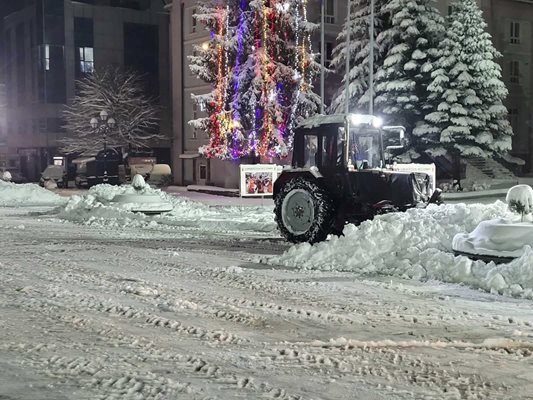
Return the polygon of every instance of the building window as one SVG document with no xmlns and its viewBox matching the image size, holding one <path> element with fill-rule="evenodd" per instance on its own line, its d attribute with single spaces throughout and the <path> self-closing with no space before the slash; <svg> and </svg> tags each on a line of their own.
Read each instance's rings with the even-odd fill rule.
<svg viewBox="0 0 533 400">
<path fill-rule="evenodd" d="M 156 99 L 156 101 L 160 101 L 159 91 L 161 82 L 159 76 L 160 56 L 159 27 L 156 25 L 131 23 L 124 23 L 124 29 L 123 34 L 124 39 L 123 43 L 124 49 L 124 67 L 138 71 L 143 74 L 144 88 L 146 94 Z"/>
<path fill-rule="evenodd" d="M 40 133 L 44 133 L 47 132 L 47 119 L 39 119 L 38 122 L 38 128 Z"/>
<path fill-rule="evenodd" d="M 514 83 L 518 84 L 520 79 L 519 61 L 513 60 L 514 61 L 510 61 L 510 71 L 509 78 L 510 76 L 509 82 Z"/>
<path fill-rule="evenodd" d="M 194 120 L 198 119 L 198 106 L 196 102 L 195 101 L 192 105 L 192 120 Z M 193 139 L 197 139 L 197 133 L 198 135 L 197 128 L 193 126 L 192 126 L 191 138 Z"/>
<path fill-rule="evenodd" d="M 207 178 L 207 165 L 203 164 L 200 164 L 199 170 L 200 174 L 200 180 L 206 180 Z"/>
<path fill-rule="evenodd" d="M 79 47 L 79 58 L 80 56 L 79 66 L 80 72 L 84 74 L 91 73 L 94 71 L 94 53 L 92 47 Z"/>
<path fill-rule="evenodd" d="M 50 46 L 48 44 L 40 46 L 41 54 L 41 66 L 43 70 L 49 71 L 50 69 Z"/>
<path fill-rule="evenodd" d="M 450 5 L 448 7 L 448 15 L 451 15 L 453 12 L 453 7 L 454 6 Z"/>
<path fill-rule="evenodd" d="M 325 23 L 332 24 L 336 23 L 335 22 L 335 4 L 334 0 L 325 0 L 325 2 L 324 9 L 325 7 L 324 19 Z"/>
<path fill-rule="evenodd" d="M 509 109 L 508 110 L 508 119 L 514 132 L 516 133 L 518 128 L 519 114 L 519 113 L 517 108 L 511 108 Z"/>
<path fill-rule="evenodd" d="M 197 28 L 197 23 L 196 16 L 195 16 L 197 11 L 196 8 L 193 8 L 191 12 L 191 33 L 195 33 Z"/>
<path fill-rule="evenodd" d="M 513 44 L 520 44 L 520 23 L 518 22 L 511 22 L 510 25 L 510 43 Z"/>
<path fill-rule="evenodd" d="M 334 46 L 332 42 L 326 42 L 325 45 L 325 66 L 329 68 L 330 65 L 332 61 L 332 57 L 333 49 Z"/>
</svg>

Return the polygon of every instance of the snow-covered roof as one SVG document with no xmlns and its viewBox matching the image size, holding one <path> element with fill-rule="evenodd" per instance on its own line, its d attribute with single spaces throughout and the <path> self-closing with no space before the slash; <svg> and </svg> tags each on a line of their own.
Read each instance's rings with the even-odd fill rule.
<svg viewBox="0 0 533 400">
<path fill-rule="evenodd" d="M 317 127 L 322 125 L 333 124 L 344 124 L 345 114 L 335 114 L 329 115 L 317 114 L 305 120 L 300 123 L 299 127 L 310 128 Z"/>
<path fill-rule="evenodd" d="M 86 157 L 82 158 L 75 159 L 71 162 L 74 164 L 82 164 L 87 162 L 94 161 L 95 159 L 95 157 Z"/>
<path fill-rule="evenodd" d="M 332 124 L 343 125 L 346 117 L 345 114 L 336 114 L 328 115 L 318 114 L 301 122 L 299 126 L 306 128 L 312 128 L 324 125 Z M 377 127 L 381 126 L 382 122 L 380 118 L 376 116 L 364 114 L 348 114 L 349 119 L 351 127 L 352 126 L 369 125 L 373 125 Z M 374 124 L 379 123 L 379 126 Z"/>
</svg>

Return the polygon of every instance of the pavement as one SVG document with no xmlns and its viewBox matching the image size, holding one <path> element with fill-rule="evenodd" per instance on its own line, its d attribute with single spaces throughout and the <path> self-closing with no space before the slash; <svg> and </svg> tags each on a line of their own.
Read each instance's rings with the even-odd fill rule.
<svg viewBox="0 0 533 400">
<path fill-rule="evenodd" d="M 185 198 L 203 203 L 210 206 L 262 207 L 269 206 L 274 207 L 274 202 L 272 197 L 236 197 L 233 195 L 227 195 L 228 191 L 224 190 L 212 191 L 209 186 L 206 190 L 198 191 L 189 189 L 183 186 L 171 186 L 162 189 L 169 194 L 179 197 Z M 443 199 L 445 203 L 459 203 L 463 202 L 470 203 L 480 203 L 487 204 L 499 200 L 504 201 L 508 189 L 494 189 L 492 190 L 486 190 L 467 192 L 453 192 L 443 193 Z M 82 195 L 86 193 L 87 189 L 76 189 L 54 189 L 53 191 L 62 196 Z"/>
<path fill-rule="evenodd" d="M 188 186 L 170 186 L 162 189 L 167 193 L 177 196 L 200 202 L 212 206 L 274 206 L 274 202 L 271 196 L 251 197 L 239 197 L 239 193 L 238 189 L 233 189 L 223 188 L 212 186 L 190 185 Z M 464 192 L 449 192 L 443 193 L 443 200 L 447 203 L 458 203 L 462 202 L 473 203 L 491 203 L 497 200 L 504 201 L 509 188 L 501 188 L 499 189 L 494 189 Z M 54 189 L 53 191 L 63 196 L 82 195 L 88 191 L 84 189 L 71 188 L 73 189 Z M 527 178 L 520 178 L 518 183 L 533 186 L 533 178 L 525 177 Z"/>
<path fill-rule="evenodd" d="M 233 189 L 215 188 L 220 190 L 211 190 L 215 187 L 209 186 L 201 187 L 196 185 L 195 188 L 205 188 L 202 190 L 191 190 L 191 187 L 173 186 L 169 186 L 163 190 L 170 194 L 201 202 L 208 205 L 213 206 L 274 206 L 274 202 L 271 196 L 265 197 L 237 197 L 232 194 Z"/>
</svg>

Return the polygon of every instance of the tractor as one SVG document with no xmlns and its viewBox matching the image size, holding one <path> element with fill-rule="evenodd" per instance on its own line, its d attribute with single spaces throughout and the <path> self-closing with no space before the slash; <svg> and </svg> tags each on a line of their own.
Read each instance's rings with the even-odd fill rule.
<svg viewBox="0 0 533 400">
<path fill-rule="evenodd" d="M 426 173 L 394 171 L 390 162 L 393 153 L 403 147 L 405 129 L 400 126 L 382 126 L 381 119 L 370 115 L 350 114 L 346 115 L 318 115 L 304 121 L 295 129 L 292 165 L 284 168 L 274 185 L 275 217 L 280 231 L 287 240 L 294 243 L 308 242 L 312 244 L 326 239 L 329 234 L 341 235 L 346 223 L 358 224 L 377 215 L 405 210 L 415 207 L 424 207 L 430 203 L 441 203 L 440 190 L 433 190 L 430 176 Z"/>
</svg>

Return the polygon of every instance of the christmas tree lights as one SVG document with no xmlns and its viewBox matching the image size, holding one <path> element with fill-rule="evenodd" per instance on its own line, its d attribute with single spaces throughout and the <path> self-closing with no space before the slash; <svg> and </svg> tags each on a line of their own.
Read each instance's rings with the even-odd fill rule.
<svg viewBox="0 0 533 400">
<path fill-rule="evenodd" d="M 256 157 L 285 157 L 292 143 L 292 131 L 299 120 L 315 113 L 320 100 L 312 91 L 311 82 L 319 70 L 311 49 L 310 35 L 315 26 L 306 20 L 307 0 L 284 1 L 274 0 L 221 0 L 202 2 L 195 19 L 206 24 L 211 33 L 209 44 L 195 47 L 196 54 L 190 57 L 192 73 L 214 86 L 210 95 L 193 96 L 209 116 L 190 121 L 194 127 L 209 133 L 209 144 L 201 149 L 204 155 L 211 158 L 236 159 L 249 156 Z"/>
</svg>

